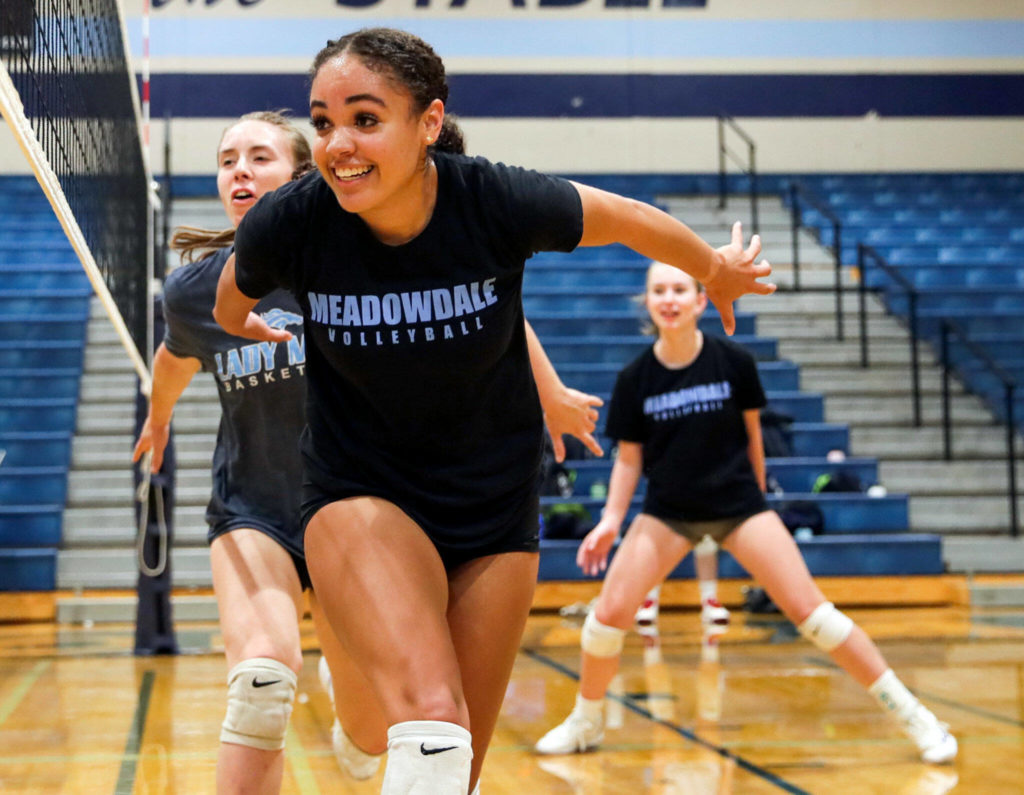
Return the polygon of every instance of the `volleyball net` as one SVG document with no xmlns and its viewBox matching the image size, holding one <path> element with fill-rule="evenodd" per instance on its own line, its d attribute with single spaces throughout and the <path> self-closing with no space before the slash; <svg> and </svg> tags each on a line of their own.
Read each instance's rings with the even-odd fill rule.
<svg viewBox="0 0 1024 795">
<path fill-rule="evenodd" d="M 44 191 L 130 357 L 147 393 L 149 384 L 147 357 L 152 348 L 151 294 L 155 198 L 140 119 L 140 105 L 129 54 L 121 0 L 1 0 L 0 5 L 0 110 Z"/>
</svg>

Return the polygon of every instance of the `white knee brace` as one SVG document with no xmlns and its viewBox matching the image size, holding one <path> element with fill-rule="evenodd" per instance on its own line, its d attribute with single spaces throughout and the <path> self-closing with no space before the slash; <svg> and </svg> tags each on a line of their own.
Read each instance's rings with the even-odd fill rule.
<svg viewBox="0 0 1024 795">
<path fill-rule="evenodd" d="M 222 725 L 221 742 L 228 742 L 264 750 L 282 750 L 285 745 L 285 736 L 297 685 L 297 675 L 282 663 L 270 658 L 250 658 L 233 667 L 228 676 L 228 701 L 226 717 Z"/>
<path fill-rule="evenodd" d="M 466 729 L 453 723 L 438 721 L 408 721 L 392 725 L 388 730 L 388 758 L 380 795 L 464 795 L 468 790 L 473 755 L 471 734 Z"/>
<path fill-rule="evenodd" d="M 584 622 L 581 638 L 581 647 L 584 652 L 596 657 L 613 657 L 620 654 L 624 643 L 625 630 L 604 625 L 596 619 L 594 612 L 589 612 Z"/>
<path fill-rule="evenodd" d="M 799 625 L 798 630 L 802 635 L 823 651 L 830 652 L 842 645 L 849 636 L 854 626 L 853 621 L 840 611 L 830 602 L 823 602 Z"/>
</svg>

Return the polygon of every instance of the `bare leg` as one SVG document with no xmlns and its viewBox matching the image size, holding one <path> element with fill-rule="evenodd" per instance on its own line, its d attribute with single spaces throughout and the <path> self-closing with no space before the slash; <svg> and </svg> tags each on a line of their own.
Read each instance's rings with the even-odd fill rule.
<svg viewBox="0 0 1024 795">
<path fill-rule="evenodd" d="M 535 752 L 542 754 L 561 754 L 581 752 L 598 746 L 603 738 L 604 724 L 604 704 L 607 690 L 618 669 L 621 655 L 622 634 L 632 623 L 636 610 L 652 586 L 661 582 L 690 550 L 690 542 L 657 519 L 641 513 L 632 523 L 610 566 L 594 609 L 585 622 L 583 631 L 580 685 L 574 709 L 563 722 L 545 734 L 535 745 Z"/>
<path fill-rule="evenodd" d="M 642 514 L 635 518 L 611 563 L 593 613 L 601 624 L 625 630 L 631 626 L 637 608 L 654 585 L 663 581 L 690 549 L 690 542 L 653 517 Z M 618 669 L 620 656 L 599 657 L 583 652 L 581 666 L 580 693 L 584 699 L 592 700 L 604 698 L 608 686 Z"/>
<path fill-rule="evenodd" d="M 332 630 L 315 595 L 311 594 L 310 605 L 322 651 L 326 659 L 332 675 L 333 692 L 332 697 L 336 715 L 347 735 L 358 748 L 366 753 L 376 755 L 384 753 L 387 747 L 387 726 L 380 703 L 373 691 L 369 681 L 355 665 L 351 657 Z"/>
<path fill-rule="evenodd" d="M 459 670 L 446 619 L 448 604 L 448 578 L 437 552 L 425 534 L 401 509 L 379 498 L 363 497 L 338 501 L 322 508 L 308 524 L 305 542 L 307 559 L 316 594 L 333 631 L 343 640 L 354 664 L 367 678 L 379 699 L 387 725 L 416 720 L 448 721 L 469 729 L 469 718 L 463 695 Z"/>
<path fill-rule="evenodd" d="M 757 582 L 761 584 L 786 617 L 798 627 L 812 611 L 826 600 L 811 576 L 794 540 L 775 512 L 767 511 L 752 517 L 726 538 L 724 546 Z M 855 625 L 848 638 L 829 654 L 833 660 L 859 683 L 867 689 L 888 667 L 877 647 L 862 629 Z"/>
<path fill-rule="evenodd" d="M 500 711 L 531 605 L 536 582 L 539 558 L 536 553 L 516 552 L 490 556 L 469 561 L 451 573 L 451 592 L 448 619 L 462 675 L 462 681 L 472 727 L 473 757 L 470 787 L 477 782 Z"/>
<path fill-rule="evenodd" d="M 303 607 L 301 586 L 291 558 L 287 551 L 266 534 L 250 529 L 238 529 L 220 536 L 211 545 L 211 559 L 214 585 L 229 671 L 240 661 L 258 657 L 273 658 L 298 673 L 302 665 L 299 624 Z M 273 795 L 280 792 L 284 766 L 284 751 L 269 751 L 222 741 L 219 748 L 217 766 L 217 791 L 222 795 L 237 793 Z"/>
</svg>

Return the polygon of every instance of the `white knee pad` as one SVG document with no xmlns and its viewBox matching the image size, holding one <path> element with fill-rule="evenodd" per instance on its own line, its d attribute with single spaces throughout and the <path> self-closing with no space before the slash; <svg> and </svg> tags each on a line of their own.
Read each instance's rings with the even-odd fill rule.
<svg viewBox="0 0 1024 795">
<path fill-rule="evenodd" d="M 854 626 L 853 621 L 840 611 L 830 602 L 822 602 L 798 627 L 799 632 L 816 646 L 826 652 L 830 652 L 842 645 L 849 636 Z"/>
<path fill-rule="evenodd" d="M 392 725 L 388 730 L 388 758 L 380 795 L 462 795 L 468 791 L 473 757 L 471 735 L 467 730 L 456 724 L 440 721 L 408 721 Z"/>
<path fill-rule="evenodd" d="M 228 703 L 226 716 L 222 725 L 221 742 L 228 742 L 264 750 L 282 750 L 285 745 L 285 736 L 297 685 L 297 675 L 282 663 L 270 658 L 251 658 L 234 665 L 228 676 Z"/>
<path fill-rule="evenodd" d="M 584 652 L 596 657 L 613 657 L 620 654 L 624 643 L 625 630 L 604 625 L 596 619 L 594 612 L 589 612 L 584 622 L 581 638 L 581 647 Z"/>
</svg>

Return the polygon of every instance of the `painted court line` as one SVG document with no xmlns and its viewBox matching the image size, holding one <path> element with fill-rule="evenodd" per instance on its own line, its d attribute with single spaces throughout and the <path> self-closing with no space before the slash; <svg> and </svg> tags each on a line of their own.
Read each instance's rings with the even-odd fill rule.
<svg viewBox="0 0 1024 795">
<path fill-rule="evenodd" d="M 609 694 L 608 698 L 614 699 L 633 712 L 676 733 L 702 747 L 732 761 L 739 767 L 784 791 L 798 795 L 810 795 L 810 793 L 737 755 L 722 746 L 710 742 L 673 722 L 657 718 L 650 712 L 629 699 Z M 530 658 L 559 672 L 574 680 L 579 681 L 579 675 L 571 669 L 544 655 L 528 649 L 521 649 L 522 653 Z"/>
<path fill-rule="evenodd" d="M 29 671 L 25 673 L 22 679 L 0 706 L 0 725 L 2 725 L 13 712 L 27 693 L 49 665 L 49 661 L 45 660 L 36 663 Z"/>
<path fill-rule="evenodd" d="M 136 771 L 141 743 L 155 678 L 155 671 L 148 670 L 143 673 L 136 707 L 126 743 L 115 791 L 115 795 L 133 795 Z"/>
<path fill-rule="evenodd" d="M 309 764 L 309 757 L 290 721 L 289 723 L 286 736 L 287 758 L 300 795 L 320 795 L 320 790 L 317 784 L 315 776 Z"/>
</svg>

